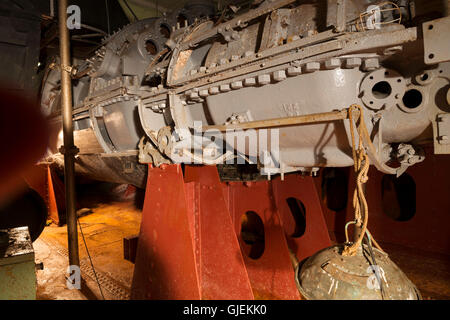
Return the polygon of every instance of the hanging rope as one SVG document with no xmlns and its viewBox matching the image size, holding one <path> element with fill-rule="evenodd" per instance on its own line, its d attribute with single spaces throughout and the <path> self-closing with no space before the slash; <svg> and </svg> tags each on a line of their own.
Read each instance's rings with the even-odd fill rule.
<svg viewBox="0 0 450 320">
<path fill-rule="evenodd" d="M 355 220 L 348 223 L 345 228 L 346 240 L 346 244 L 348 241 L 347 226 L 352 223 L 361 228 L 361 231 L 356 241 L 351 245 L 345 247 L 342 254 L 345 256 L 354 256 L 362 242 L 366 233 L 370 234 L 367 229 L 368 221 L 368 205 L 364 193 L 363 186 L 368 180 L 368 172 L 370 165 L 369 157 L 363 145 L 363 138 L 364 134 L 368 134 L 364 119 L 363 110 L 361 106 L 354 104 L 348 110 L 348 115 L 350 122 L 350 128 L 352 143 L 352 154 L 354 162 L 354 169 L 357 177 L 356 180 L 356 186 L 353 197 L 353 204 L 355 215 Z M 358 145 L 356 145 L 354 124 L 356 127 L 356 124 L 353 118 L 356 110 L 359 115 L 358 138 Z M 379 249 L 383 251 L 376 241 L 371 237 L 374 245 Z"/>
</svg>

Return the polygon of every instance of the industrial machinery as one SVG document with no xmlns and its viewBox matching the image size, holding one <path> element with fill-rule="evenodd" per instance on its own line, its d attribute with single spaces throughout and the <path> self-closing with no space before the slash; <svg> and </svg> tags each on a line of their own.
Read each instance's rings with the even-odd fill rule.
<svg viewBox="0 0 450 320">
<path fill-rule="evenodd" d="M 68 68 L 73 80 L 75 144 L 79 149 L 76 159 L 76 172 L 96 179 L 147 187 L 147 193 L 157 195 L 154 205 L 144 205 L 144 212 L 153 209 L 152 224 L 142 222 L 143 243 L 163 241 L 155 226 L 165 220 L 155 212 L 171 212 L 173 204 L 159 203 L 167 188 L 182 203 L 197 191 L 186 182 L 193 181 L 214 190 L 200 196 L 218 199 L 234 216 L 239 192 L 248 192 L 240 186 L 228 185 L 225 193 L 214 193 L 219 186 L 211 172 L 206 180 L 193 165 L 185 169 L 185 189 L 171 189 L 165 185 L 168 181 L 182 188 L 179 179 L 181 167 L 166 165 L 177 164 L 221 165 L 222 179 L 230 167 L 256 166 L 260 176 L 280 176 L 285 186 L 294 184 L 284 175 L 295 171 L 314 176 L 321 167 L 349 167 L 354 165 L 350 122 L 346 120 L 352 117 L 363 119 L 368 131 L 360 136 L 372 164 L 382 173 L 400 176 L 410 167 L 433 154 L 450 154 L 450 63 L 448 1 L 407 1 L 326 0 L 322 1 L 266 0 L 256 1 L 244 10 L 232 5 L 217 17 L 210 6 L 195 3 L 162 17 L 137 21 L 108 37 L 93 56 Z M 58 151 L 62 143 L 59 68 L 59 61 L 56 57 L 50 65 L 43 83 L 41 104 L 43 113 L 52 121 L 55 136 L 45 161 L 62 166 L 62 156 Z M 194 297 L 237 297 L 223 290 L 219 293 L 205 284 L 206 278 L 191 276 L 178 279 L 179 265 L 169 263 L 163 272 L 158 264 L 154 268 L 155 277 L 166 272 L 179 280 L 198 284 L 199 291 L 171 287 L 154 277 L 152 289 L 142 288 L 138 297 Z M 286 298 L 298 298 L 298 293 L 281 288 L 268 290 L 263 284 L 259 292 L 255 283 L 264 277 L 254 268 L 254 275 L 249 274 L 252 291 L 244 278 L 240 297 L 251 298 L 271 294 Z M 180 212 L 187 212 L 185 239 L 179 226 L 180 242 L 192 249 L 188 234 L 196 234 L 188 212 L 198 213 L 195 208 L 180 208 Z M 266 182 L 255 195 L 273 193 L 278 204 L 277 195 L 292 192 L 275 181 L 273 185 Z M 193 260 L 182 260 L 188 270 L 201 270 L 198 256 Z M 361 106 L 359 113 L 354 114 L 347 109 L 354 104 Z M 325 248 L 329 240 L 320 243 L 316 249 Z M 429 155 L 423 150 L 430 144 L 432 149 Z M 158 231 L 171 232 L 167 225 Z M 317 225 L 324 225 L 323 218 L 318 218 Z M 289 208 L 302 206 L 288 202 Z M 248 213 L 245 221 L 254 219 Z"/>
</svg>

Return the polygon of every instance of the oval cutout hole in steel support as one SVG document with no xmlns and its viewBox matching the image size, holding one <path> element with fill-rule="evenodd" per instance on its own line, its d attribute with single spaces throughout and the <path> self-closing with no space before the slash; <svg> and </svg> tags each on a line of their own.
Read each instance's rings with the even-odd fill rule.
<svg viewBox="0 0 450 320">
<path fill-rule="evenodd" d="M 294 238 L 298 238 L 304 235 L 304 234 L 306 230 L 306 210 L 304 204 L 299 200 L 293 197 L 291 197 L 286 199 L 286 201 L 288 205 L 293 218 L 295 222 L 295 227 L 294 231 L 290 236 Z"/>
<path fill-rule="evenodd" d="M 416 185 L 414 180 L 408 173 L 403 173 L 399 178 L 392 175 L 384 175 L 381 183 L 382 205 L 383 211 L 387 216 L 396 221 L 407 221 L 413 218 L 416 212 Z"/>
<path fill-rule="evenodd" d="M 245 252 L 250 258 L 255 260 L 260 258 L 264 252 L 265 248 L 265 237 L 264 224 L 262 220 L 256 212 L 252 211 L 247 211 L 241 218 L 241 226 L 240 235 L 243 241 L 246 245 Z"/>
</svg>

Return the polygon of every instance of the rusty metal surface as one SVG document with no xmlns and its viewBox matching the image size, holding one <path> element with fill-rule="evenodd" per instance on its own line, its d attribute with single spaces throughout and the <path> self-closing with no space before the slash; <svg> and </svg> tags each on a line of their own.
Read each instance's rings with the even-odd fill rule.
<svg viewBox="0 0 450 320">
<path fill-rule="evenodd" d="M 369 259 L 369 249 L 365 246 L 360 248 L 355 256 L 342 256 L 343 245 L 339 245 L 322 250 L 310 258 L 299 268 L 298 279 L 298 287 L 303 296 L 312 300 L 414 300 L 421 299 L 420 293 L 414 285 L 406 276 L 389 258 L 386 254 L 382 253 L 378 249 L 373 249 L 379 271 L 382 290 L 376 286 L 378 283 L 372 268 L 372 263 Z"/>
<path fill-rule="evenodd" d="M 30 235 L 28 231 L 28 227 L 21 227 L 17 228 L 5 229 L 0 230 L 0 300 L 34 300 L 36 297 L 36 278 L 35 271 L 34 252 Z"/>
<path fill-rule="evenodd" d="M 219 27 L 225 29 L 240 27 L 250 20 L 276 9 L 294 2 L 294 0 L 277 0 L 270 3 L 266 3 L 260 7 L 254 10 L 252 10 L 223 24 Z M 197 43 L 203 40 L 215 35 L 219 32 L 218 28 L 214 28 L 214 29 L 192 39 L 187 45 L 188 47 L 192 43 Z"/>
<path fill-rule="evenodd" d="M 34 253 L 30 236 L 28 231 L 28 227 L 17 227 L 19 228 L 5 229 L 0 230 L 2 235 L 7 234 L 6 241 L 2 241 L 0 244 L 0 265 L 17 263 L 25 261 L 34 260 Z"/>
</svg>

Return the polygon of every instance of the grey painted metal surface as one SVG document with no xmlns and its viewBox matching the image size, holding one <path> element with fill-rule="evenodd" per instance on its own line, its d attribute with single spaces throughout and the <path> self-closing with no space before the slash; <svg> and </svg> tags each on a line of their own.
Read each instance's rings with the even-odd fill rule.
<svg viewBox="0 0 450 320">
<path fill-rule="evenodd" d="M 427 22 L 423 24 L 423 31 L 425 51 L 424 55 L 425 59 L 425 63 L 429 64 L 433 64 L 450 60 L 450 36 L 449 32 L 450 28 L 450 19 L 446 18 L 442 18 L 433 21 Z"/>
<path fill-rule="evenodd" d="M 36 280 L 35 269 L 34 252 L 30 236 L 28 231 L 28 227 L 21 227 L 17 228 L 0 230 L 0 300 L 32 300 L 36 299 Z"/>
<path fill-rule="evenodd" d="M 372 155 L 376 167 L 385 173 L 401 174 L 407 167 L 423 160 L 422 146 L 434 143 L 435 153 L 450 153 L 449 145 L 445 143 L 446 116 L 450 111 L 448 102 L 450 73 L 447 50 L 422 28 L 432 24 L 437 27 L 448 24 L 449 16 L 433 20 L 421 9 L 420 17 L 411 15 L 403 1 L 396 1 L 371 28 L 366 19 L 371 18 L 369 8 L 375 1 L 348 0 L 344 1 L 327 1 L 327 6 L 321 6 L 318 2 L 266 1 L 246 12 L 223 15 L 223 21 L 206 17 L 211 14 L 210 7 L 205 7 L 202 19 L 196 6 L 195 16 L 187 7 L 163 18 L 142 20 L 128 26 L 107 39 L 94 57 L 79 66 L 90 71 L 74 86 L 76 101 L 81 101 L 74 113 L 75 127 L 81 130 L 92 129 L 103 151 L 95 154 L 108 154 L 120 167 L 123 153 L 140 151 L 135 161 L 152 162 L 156 165 L 173 161 L 197 161 L 208 164 L 231 159 L 235 156 L 248 159 L 250 146 L 235 146 L 236 151 L 211 147 L 212 139 L 193 144 L 195 123 L 201 121 L 204 126 L 218 126 L 342 110 L 355 103 L 363 106 L 365 120 L 375 149 Z M 273 174 L 295 171 L 311 172 L 325 166 L 349 166 L 353 164 L 348 120 L 279 127 L 279 152 L 272 153 L 267 163 L 256 162 L 264 172 Z M 426 50 L 438 51 L 439 63 L 427 64 Z M 92 156 L 93 152 L 81 149 L 78 157 Z M 388 167 L 392 160 L 401 162 L 401 167 Z M 127 182 L 133 174 L 119 173 Z M 238 139 L 243 139 L 248 132 L 237 133 Z M 225 147 L 232 143 L 224 138 Z"/>
</svg>

